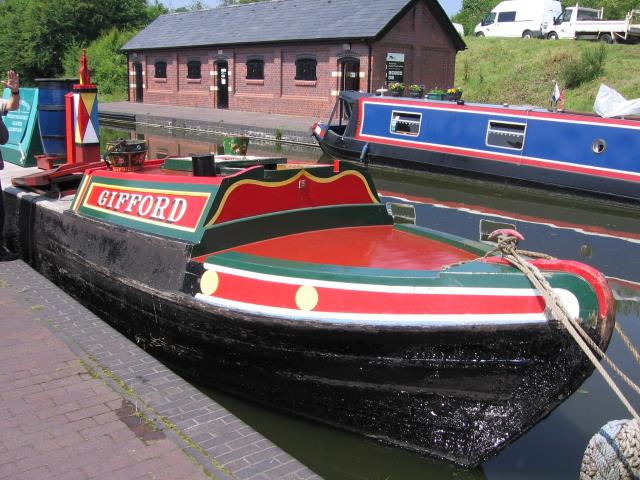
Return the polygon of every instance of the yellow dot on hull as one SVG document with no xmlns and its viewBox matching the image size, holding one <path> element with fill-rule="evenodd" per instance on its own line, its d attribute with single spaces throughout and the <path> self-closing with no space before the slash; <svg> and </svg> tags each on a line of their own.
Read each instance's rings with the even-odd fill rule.
<svg viewBox="0 0 640 480">
<path fill-rule="evenodd" d="M 200 286 L 201 290 L 204 295 L 213 295 L 218 288 L 219 284 L 219 277 L 216 271 L 210 270 L 206 270 L 202 276 L 200 282 Z"/>
<path fill-rule="evenodd" d="M 317 305 L 319 297 L 317 291 L 314 287 L 310 286 L 303 285 L 297 289 L 295 298 L 296 304 L 300 310 L 309 311 L 313 310 Z"/>
</svg>

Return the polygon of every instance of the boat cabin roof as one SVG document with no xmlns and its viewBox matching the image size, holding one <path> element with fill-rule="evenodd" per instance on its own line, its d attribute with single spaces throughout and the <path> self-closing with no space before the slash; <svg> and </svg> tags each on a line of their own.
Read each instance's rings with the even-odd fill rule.
<svg viewBox="0 0 640 480">
<path fill-rule="evenodd" d="M 591 112 L 562 111 L 552 111 L 548 109 L 532 105 L 520 105 L 494 104 L 471 102 L 462 102 L 467 107 L 476 107 L 486 109 L 497 109 L 515 112 L 528 112 L 568 114 L 585 117 L 590 117 L 603 118 L 596 114 Z M 449 100 L 439 100 L 423 98 L 419 98 L 380 96 L 365 92 L 353 91 L 341 91 L 339 98 L 351 105 L 357 105 L 360 98 L 388 99 L 390 101 L 397 99 L 414 102 L 422 102 L 430 104 L 439 103 L 447 105 L 451 105 L 455 103 Z M 625 116 L 613 118 L 622 118 L 634 121 L 640 121 L 640 116 Z"/>
</svg>

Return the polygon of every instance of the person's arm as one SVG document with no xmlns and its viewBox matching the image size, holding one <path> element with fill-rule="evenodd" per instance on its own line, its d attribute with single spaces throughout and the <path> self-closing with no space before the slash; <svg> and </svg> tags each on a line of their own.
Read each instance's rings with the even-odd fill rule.
<svg viewBox="0 0 640 480">
<path fill-rule="evenodd" d="M 7 74 L 7 81 L 1 81 L 5 86 L 11 90 L 10 98 L 6 102 L 7 110 L 9 111 L 18 110 L 20 102 L 19 81 L 19 75 L 11 69 Z"/>
</svg>

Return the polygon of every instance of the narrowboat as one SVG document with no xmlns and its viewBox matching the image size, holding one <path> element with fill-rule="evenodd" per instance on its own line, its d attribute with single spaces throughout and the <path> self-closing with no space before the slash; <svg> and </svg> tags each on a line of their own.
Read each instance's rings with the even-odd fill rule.
<svg viewBox="0 0 640 480">
<path fill-rule="evenodd" d="M 312 133 L 325 153 L 336 158 L 413 169 L 429 169 L 449 173 L 505 179 L 634 201 L 640 200 L 640 165 L 636 158 L 640 148 L 640 120 L 625 118 L 603 118 L 590 114 L 567 113 L 526 106 L 489 105 L 451 101 L 378 96 L 360 92 L 345 91 L 341 93 L 328 123 L 318 123 L 312 126 Z"/>
<path fill-rule="evenodd" d="M 63 167 L 48 175 L 67 186 L 52 196 L 28 192 L 27 187 L 41 182 L 42 174 L 17 180 L 6 193 L 8 241 L 37 269 L 157 357 L 193 380 L 288 412 L 364 435 L 374 440 L 467 467 L 475 467 L 521 436 L 578 388 L 594 369 L 524 274 L 492 251 L 495 246 L 411 225 L 394 225 L 365 167 L 337 161 L 332 165 L 208 157 L 147 160 L 135 171 L 116 171 L 116 163 Z M 581 262 L 531 258 L 570 312 L 600 347 L 606 349 L 614 323 L 615 302 L 603 275 Z M 64 176 L 82 178 L 74 193 L 65 192 L 72 181 Z"/>
</svg>

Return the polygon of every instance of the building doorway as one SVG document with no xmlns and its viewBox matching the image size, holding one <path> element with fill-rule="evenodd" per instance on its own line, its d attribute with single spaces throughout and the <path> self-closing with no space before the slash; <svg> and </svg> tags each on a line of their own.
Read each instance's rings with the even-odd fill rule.
<svg viewBox="0 0 640 480">
<path fill-rule="evenodd" d="M 224 61 L 216 62 L 217 80 L 217 108 L 222 109 L 227 109 L 229 105 L 228 92 L 228 62 Z"/>
<path fill-rule="evenodd" d="M 134 62 L 135 84 L 135 99 L 136 103 L 143 103 L 143 87 L 142 62 Z"/>
<path fill-rule="evenodd" d="M 350 90 L 358 91 L 360 88 L 360 63 L 358 59 L 348 58 L 341 61 L 341 91 Z"/>
</svg>

